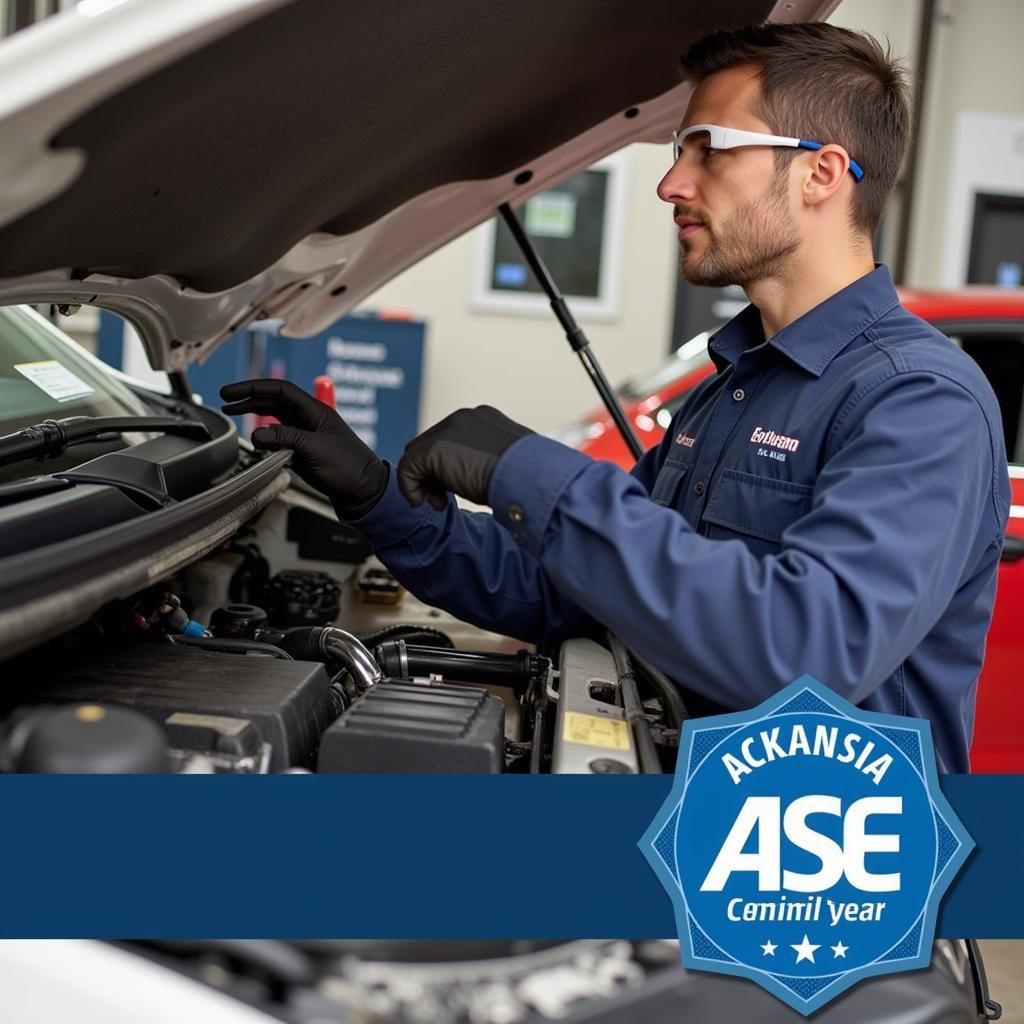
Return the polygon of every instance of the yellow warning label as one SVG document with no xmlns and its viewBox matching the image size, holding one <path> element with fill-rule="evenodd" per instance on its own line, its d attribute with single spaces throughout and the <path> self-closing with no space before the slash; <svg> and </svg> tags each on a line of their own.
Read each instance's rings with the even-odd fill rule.
<svg viewBox="0 0 1024 1024">
<path fill-rule="evenodd" d="M 619 751 L 630 750 L 629 728 L 626 722 L 577 712 L 567 712 L 565 716 L 564 741 L 584 744 Z"/>
</svg>

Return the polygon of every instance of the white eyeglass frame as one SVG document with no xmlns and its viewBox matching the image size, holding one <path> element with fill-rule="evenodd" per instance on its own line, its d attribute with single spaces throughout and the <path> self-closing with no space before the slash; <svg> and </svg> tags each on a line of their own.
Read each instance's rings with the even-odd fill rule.
<svg viewBox="0 0 1024 1024">
<path fill-rule="evenodd" d="M 700 133 L 708 133 L 710 148 L 720 150 L 749 146 L 762 146 L 798 148 L 813 150 L 821 149 L 824 143 L 792 137 L 786 137 L 710 124 L 699 124 L 690 126 L 681 132 L 672 132 L 673 158 L 676 162 L 682 155 L 684 141 L 691 136 Z M 851 158 L 849 168 L 856 181 L 860 181 L 864 173 L 861 167 Z"/>
</svg>

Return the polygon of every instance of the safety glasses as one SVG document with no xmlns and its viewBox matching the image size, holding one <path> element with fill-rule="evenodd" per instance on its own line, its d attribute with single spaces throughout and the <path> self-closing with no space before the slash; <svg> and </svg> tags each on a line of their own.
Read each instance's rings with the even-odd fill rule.
<svg viewBox="0 0 1024 1024">
<path fill-rule="evenodd" d="M 815 151 L 823 147 L 824 143 L 789 137 L 785 137 L 709 124 L 697 124 L 689 127 L 682 132 L 673 132 L 673 160 L 678 160 L 682 155 L 686 140 L 702 133 L 708 135 L 708 146 L 715 151 L 746 146 L 761 146 L 801 148 Z M 851 158 L 849 168 L 857 183 L 861 180 L 864 173 L 861 167 Z"/>
</svg>

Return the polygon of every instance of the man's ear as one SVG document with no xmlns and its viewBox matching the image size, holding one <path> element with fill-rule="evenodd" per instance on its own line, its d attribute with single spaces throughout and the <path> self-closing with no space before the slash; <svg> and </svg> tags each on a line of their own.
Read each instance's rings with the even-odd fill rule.
<svg viewBox="0 0 1024 1024">
<path fill-rule="evenodd" d="M 834 144 L 828 144 L 819 149 L 809 152 L 809 172 L 803 183 L 802 196 L 805 204 L 811 206 L 820 205 L 836 193 L 844 184 L 849 174 L 849 156 L 843 148 Z"/>
</svg>

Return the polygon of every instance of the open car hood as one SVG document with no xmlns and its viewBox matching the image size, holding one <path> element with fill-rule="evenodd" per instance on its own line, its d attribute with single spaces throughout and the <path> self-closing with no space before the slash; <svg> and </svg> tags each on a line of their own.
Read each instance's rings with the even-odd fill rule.
<svg viewBox="0 0 1024 1024">
<path fill-rule="evenodd" d="M 494 214 L 501 202 L 516 205 L 632 141 L 666 142 L 682 114 L 690 88 L 679 83 L 679 56 L 692 41 L 711 30 L 770 20 L 820 20 L 838 0 L 558 0 L 520 0 L 512 5 L 464 0 L 380 0 L 340 3 L 335 0 L 85 0 L 78 6 L 0 44 L 0 303 L 39 302 L 100 305 L 123 314 L 139 329 L 154 368 L 176 370 L 205 357 L 227 336 L 255 319 L 278 318 L 287 337 L 315 334 L 406 267 Z"/>
</svg>

